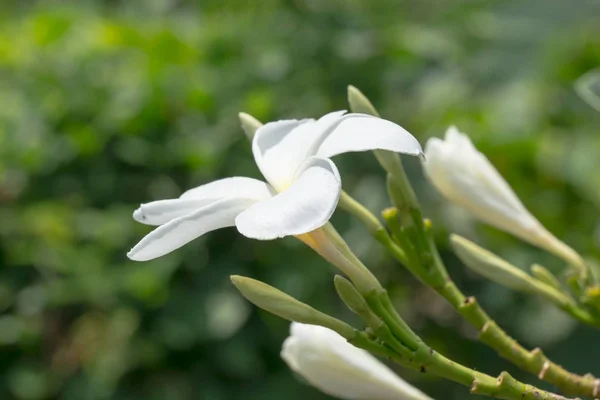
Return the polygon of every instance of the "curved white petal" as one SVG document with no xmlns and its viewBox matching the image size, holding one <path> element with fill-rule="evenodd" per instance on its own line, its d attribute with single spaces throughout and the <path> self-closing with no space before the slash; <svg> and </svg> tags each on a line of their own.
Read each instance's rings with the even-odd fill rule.
<svg viewBox="0 0 600 400">
<path fill-rule="evenodd" d="M 174 219 L 188 214 L 215 201 L 212 199 L 169 199 L 165 200 L 160 200 L 149 203 L 141 204 L 139 208 L 134 211 L 133 218 L 137 221 L 149 225 L 162 225 Z"/>
<path fill-rule="evenodd" d="M 141 240 L 127 255 L 131 259 L 137 261 L 145 261 L 159 257 L 175 250 L 207 232 L 221 228 L 234 225 L 235 219 L 238 214 L 253 204 L 255 200 L 240 198 L 230 198 L 221 200 L 200 208 L 193 212 L 175 219 L 155 229 Z"/>
<path fill-rule="evenodd" d="M 302 149 L 305 142 L 297 129 L 296 134 L 291 134 L 295 129 L 303 125 L 306 126 L 312 125 L 313 120 L 280 120 L 282 121 L 271 122 L 264 125 L 257 130 L 252 141 L 252 150 L 256 163 L 266 180 L 279 190 L 283 190 L 299 165 L 294 161 L 295 157 L 298 153 L 302 153 Z"/>
<path fill-rule="evenodd" d="M 251 198 L 259 200 L 265 198 L 270 197 L 273 192 L 271 187 L 266 183 L 256 179 L 245 177 L 231 177 L 214 181 L 189 190 L 183 193 L 180 197 L 182 199 L 198 199 L 207 198 L 216 199 L 236 197 Z"/>
<path fill-rule="evenodd" d="M 422 155 L 422 149 L 419 143 L 411 134 L 395 123 L 379 118 L 364 114 L 352 113 L 348 114 L 343 110 L 326 114 L 318 120 L 288 120 L 269 123 L 258 129 L 253 140 L 253 153 L 258 166 L 268 182 L 281 192 L 289 186 L 296 170 L 305 159 L 311 156 L 317 156 L 327 158 L 341 153 L 379 149 L 414 155 Z"/>
<path fill-rule="evenodd" d="M 290 336 L 284 342 L 281 355 L 290 368 L 304 378 L 312 385 L 324 392 L 337 398 L 349 400 L 429 400 L 429 397 L 400 378 L 386 366 L 367 352 L 353 346 L 337 333 L 324 327 L 297 323 L 292 323 Z"/>
<path fill-rule="evenodd" d="M 374 150 L 388 150 L 394 152 L 412 155 L 419 155 L 423 153 L 422 148 L 416 138 L 403 128 L 393 122 L 383 119 L 362 114 L 353 113 L 345 115 L 333 130 L 323 139 L 318 148 L 316 155 L 323 157 L 332 157 L 341 153 Z"/>
<path fill-rule="evenodd" d="M 290 185 L 297 170 L 306 158 L 315 155 L 319 143 L 324 133 L 337 123 L 345 111 L 336 111 L 322 117 L 317 121 L 312 119 L 296 120 L 286 120 L 268 123 L 257 130 L 253 140 L 253 153 L 256 163 L 268 182 L 280 191 L 284 190 Z"/>
<path fill-rule="evenodd" d="M 150 225 L 162 225 L 174 219 L 190 213 L 200 208 L 226 198 L 236 198 L 260 201 L 271 197 L 274 190 L 266 183 L 255 179 L 243 177 L 233 177 L 219 180 L 185 191 L 179 199 L 173 199 L 161 200 L 143 204 L 133 213 L 133 218 L 138 222 Z"/>
<path fill-rule="evenodd" d="M 290 235 L 297 235 L 312 231 L 324 225 L 329 219 L 335 210 L 341 191 L 341 180 L 337 169 L 331 160 L 315 157 L 309 157 L 300 167 L 297 172 L 298 176 L 288 189 L 271 198 L 255 204 L 237 216 L 235 223 L 240 233 L 248 237 L 263 240 L 273 239 Z"/>
</svg>

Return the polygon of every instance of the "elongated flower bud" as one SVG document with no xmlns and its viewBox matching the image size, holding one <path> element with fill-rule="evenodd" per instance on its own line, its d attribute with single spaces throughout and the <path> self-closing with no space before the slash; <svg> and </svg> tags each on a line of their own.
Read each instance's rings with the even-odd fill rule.
<svg viewBox="0 0 600 400">
<path fill-rule="evenodd" d="M 255 133 L 263 124 L 255 118 L 249 114 L 242 112 L 241 111 L 238 115 L 242 128 L 251 142 Z"/>
<path fill-rule="evenodd" d="M 506 287 L 521 291 L 536 293 L 547 298 L 558 305 L 564 307 L 571 303 L 570 299 L 554 287 L 546 283 L 531 276 L 522 270 L 514 266 L 493 253 L 458 235 L 451 235 L 451 241 L 456 254 L 463 262 L 467 266 L 474 271 L 487 278 Z"/>
<path fill-rule="evenodd" d="M 450 239 L 455 253 L 467 267 L 492 281 L 513 289 L 523 291 L 535 291 L 535 286 L 533 283 L 533 278 L 523 271 L 485 249 L 466 239 L 458 235 L 451 235 Z"/>
<path fill-rule="evenodd" d="M 353 346 L 342 337 L 331 330 L 318 326 L 292 323 L 290 335 L 284 342 L 281 356 L 291 369 L 300 375 L 312 385 L 325 393 L 340 399 L 351 400 L 427 400 L 429 397 L 403 380 L 369 353 Z"/>
<path fill-rule="evenodd" d="M 388 173 L 388 191 L 394 202 L 395 206 L 402 210 L 409 208 L 419 208 L 417 199 L 405 173 L 400 157 L 397 153 L 384 150 L 375 150 L 374 154 L 380 164 Z M 353 112 L 366 114 L 379 117 L 379 114 L 371 102 L 360 90 L 350 84 L 348 87 L 348 100 L 350 107 Z M 423 159 L 423 152 L 418 155 Z"/>
<path fill-rule="evenodd" d="M 446 131 L 445 140 L 434 138 L 428 140 L 425 151 L 427 161 L 424 165 L 426 175 L 440 193 L 453 202 L 465 208 L 480 220 L 516 236 L 532 244 L 549 251 L 564 259 L 572 266 L 587 274 L 587 268 L 579 255 L 568 246 L 559 240 L 543 227 L 541 223 L 526 209 L 508 184 L 485 156 L 474 147 L 469 138 L 455 127 L 451 127 Z"/>
<path fill-rule="evenodd" d="M 368 115 L 379 116 L 379 114 L 369 99 L 357 88 L 349 84 L 347 94 L 348 92 L 348 101 L 352 112 L 367 114 Z"/>
<path fill-rule="evenodd" d="M 542 266 L 537 264 L 531 265 L 531 271 L 534 276 L 541 281 L 559 290 L 562 290 L 562 286 L 558 279 L 549 270 Z"/>
<path fill-rule="evenodd" d="M 343 322 L 321 312 L 277 289 L 260 281 L 245 277 L 234 275 L 230 278 L 234 285 L 246 299 L 258 307 L 287 320 L 299 322 L 308 324 L 321 325 L 334 330 L 347 339 L 352 339 L 355 335 L 355 330 L 349 325 Z"/>
<path fill-rule="evenodd" d="M 369 312 L 369 308 L 365 300 L 352 284 L 352 283 L 340 275 L 336 275 L 334 278 L 334 284 L 337 292 L 343 302 L 347 305 L 350 310 L 359 315 L 363 315 L 368 312 Z"/>
</svg>

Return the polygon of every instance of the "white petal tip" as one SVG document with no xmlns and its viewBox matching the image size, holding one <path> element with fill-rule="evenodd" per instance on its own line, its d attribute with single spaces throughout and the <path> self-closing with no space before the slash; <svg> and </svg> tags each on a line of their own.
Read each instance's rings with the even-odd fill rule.
<svg viewBox="0 0 600 400">
<path fill-rule="evenodd" d="M 420 151 L 418 155 L 420 161 L 422 162 L 426 162 L 427 160 L 427 158 L 425 152 L 421 151 Z"/>
<path fill-rule="evenodd" d="M 137 252 L 132 249 L 132 250 L 127 253 L 127 256 L 130 260 L 135 261 L 144 261 L 137 257 Z"/>
<path fill-rule="evenodd" d="M 134 246 L 127 254 L 127 256 L 130 260 L 134 261 L 139 262 L 149 261 L 154 259 L 158 257 L 156 256 L 148 256 L 147 252 L 145 252 L 141 249 L 137 250 Z"/>
<path fill-rule="evenodd" d="M 141 207 L 140 207 L 133 212 L 133 219 L 139 222 L 145 222 L 146 218 L 143 212 Z"/>
<path fill-rule="evenodd" d="M 460 134 L 460 132 L 456 125 L 452 125 L 448 127 L 445 134 L 447 135 Z"/>
<path fill-rule="evenodd" d="M 148 251 L 144 251 L 147 249 L 143 246 L 140 246 L 139 242 L 137 245 L 132 248 L 131 249 L 127 254 L 127 256 L 130 260 L 139 262 L 152 260 L 156 258 L 158 257 L 149 255 Z"/>
</svg>

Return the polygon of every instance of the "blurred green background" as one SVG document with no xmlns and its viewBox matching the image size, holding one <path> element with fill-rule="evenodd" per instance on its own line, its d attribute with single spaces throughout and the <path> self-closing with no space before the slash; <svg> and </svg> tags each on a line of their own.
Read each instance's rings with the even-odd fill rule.
<svg viewBox="0 0 600 400">
<path fill-rule="evenodd" d="M 357 322 L 341 305 L 332 287 L 333 269 L 295 238 L 261 243 L 242 237 L 232 228 L 210 233 L 166 257 L 144 263 L 129 262 L 124 253 L 150 230 L 130 218 L 138 203 L 177 196 L 186 189 L 218 178 L 236 175 L 259 177 L 236 113 L 245 110 L 262 120 L 314 116 L 346 107 L 346 85 L 355 84 L 370 97 L 385 117 L 401 124 L 421 140 L 440 135 L 452 123 L 470 135 L 513 186 L 528 207 L 552 231 L 592 260 L 600 258 L 600 114 L 578 97 L 572 87 L 579 76 L 600 65 L 600 3 L 596 1 L 533 0 L 521 1 L 267 0 L 252 2 L 229 0 L 0 1 L 0 379 L 0 399 L 125 400 L 327 399 L 324 395 L 298 381 L 278 356 L 289 324 L 248 305 L 231 287 L 227 276 L 236 273 L 263 280 L 326 312 Z M 561 261 L 492 229 L 476 224 L 462 211 L 447 204 L 424 179 L 417 159 L 405 162 L 427 215 L 433 219 L 443 254 L 458 285 L 481 302 L 508 331 L 529 347 L 540 346 L 557 362 L 577 372 L 600 373 L 598 332 L 577 324 L 547 304 L 489 283 L 465 270 L 447 248 L 447 234 L 457 231 L 525 268 L 535 261 L 560 272 Z M 506 369 L 519 378 L 538 384 L 534 377 L 523 375 L 474 339 L 475 333 L 442 301 L 412 278 L 369 237 L 362 226 L 339 211 L 333 220 L 353 248 L 388 286 L 404 316 L 436 349 L 491 375 Z M 382 173 L 371 154 L 349 154 L 336 158 L 346 189 L 376 212 L 387 206 Z M 468 398 L 467 388 L 399 369 L 401 375 L 439 400 Z"/>
</svg>

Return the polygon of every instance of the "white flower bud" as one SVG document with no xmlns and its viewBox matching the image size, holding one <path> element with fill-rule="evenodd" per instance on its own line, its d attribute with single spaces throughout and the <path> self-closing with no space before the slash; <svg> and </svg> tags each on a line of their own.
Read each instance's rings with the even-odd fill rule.
<svg viewBox="0 0 600 400">
<path fill-rule="evenodd" d="M 284 342 L 281 355 L 290 368 L 304 378 L 312 385 L 327 394 L 345 400 L 426 400 L 430 398 L 426 395 L 400 378 L 368 352 L 353 346 L 342 337 L 333 331 L 323 327 L 296 323 L 291 324 L 291 334 Z"/>
<path fill-rule="evenodd" d="M 583 261 L 573 250 L 555 237 L 526 209 L 509 185 L 485 156 L 475 148 L 468 137 L 453 126 L 448 129 L 444 140 L 433 138 L 428 140 L 425 151 L 427 161 L 423 164 L 428 178 L 441 193 L 451 201 L 465 208 L 480 220 L 516 236 L 532 244 L 549 251 L 563 258 L 571 265 L 581 268 Z"/>
</svg>

